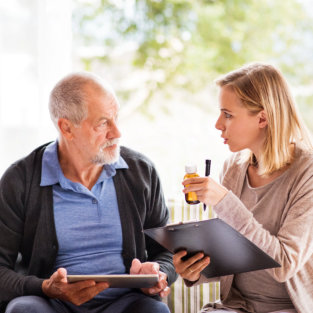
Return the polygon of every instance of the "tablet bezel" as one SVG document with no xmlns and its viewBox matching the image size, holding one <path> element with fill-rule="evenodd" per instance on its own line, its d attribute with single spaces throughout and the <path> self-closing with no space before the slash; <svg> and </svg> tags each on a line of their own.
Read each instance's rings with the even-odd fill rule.
<svg viewBox="0 0 313 313">
<path fill-rule="evenodd" d="M 149 288 L 155 286 L 159 280 L 159 276 L 156 274 L 135 274 L 137 275 L 129 274 L 119 274 L 117 275 L 67 275 L 67 279 L 68 283 L 73 283 L 81 281 L 92 280 L 99 282 L 108 282 L 110 286 L 109 288 Z"/>
</svg>

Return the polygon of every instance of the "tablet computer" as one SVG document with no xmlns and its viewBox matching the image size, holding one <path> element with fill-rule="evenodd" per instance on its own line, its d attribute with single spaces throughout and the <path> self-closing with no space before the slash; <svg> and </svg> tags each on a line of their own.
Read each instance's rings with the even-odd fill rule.
<svg viewBox="0 0 313 313">
<path fill-rule="evenodd" d="M 158 281 L 160 277 L 156 274 L 140 274 L 136 275 L 126 274 L 119 275 L 67 275 L 67 279 L 69 283 L 72 283 L 80 281 L 89 280 L 93 280 L 97 282 L 108 282 L 110 288 L 146 288 L 153 287 Z"/>
</svg>

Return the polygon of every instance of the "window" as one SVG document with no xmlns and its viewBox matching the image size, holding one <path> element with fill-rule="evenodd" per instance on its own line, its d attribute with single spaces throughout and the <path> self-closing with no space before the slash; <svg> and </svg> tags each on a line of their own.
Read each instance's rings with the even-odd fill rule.
<svg viewBox="0 0 313 313">
<path fill-rule="evenodd" d="M 12 0 L 0 2 L 0 127 L 0 175 L 12 162 L 30 152 L 38 145 L 46 141 L 55 139 L 57 134 L 49 118 L 47 107 L 49 91 L 56 81 L 71 70 L 71 0 Z"/>
</svg>

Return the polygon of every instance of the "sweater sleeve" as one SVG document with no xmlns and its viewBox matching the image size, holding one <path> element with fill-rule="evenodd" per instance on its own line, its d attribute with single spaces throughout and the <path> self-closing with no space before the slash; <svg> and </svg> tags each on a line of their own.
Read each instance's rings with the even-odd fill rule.
<svg viewBox="0 0 313 313">
<path fill-rule="evenodd" d="M 278 233 L 273 235 L 258 222 L 250 211 L 245 206 L 237 196 L 231 191 L 213 208 L 218 216 L 254 243 L 281 264 L 281 267 L 267 270 L 274 279 L 279 282 L 285 282 L 291 278 L 311 259 L 313 252 L 313 232 L 312 228 L 313 222 L 313 175 L 311 170 L 298 168 L 296 176 L 289 176 L 290 188 L 284 185 L 279 187 L 280 189 L 275 191 L 270 199 L 267 203 L 271 210 L 276 210 L 278 205 L 284 209 L 281 221 L 276 222 L 281 224 Z M 286 196 L 281 196 L 282 190 Z"/>
<path fill-rule="evenodd" d="M 16 165 L 12 165 L 6 172 L 1 179 L 0 184 L 0 278 L 0 301 L 8 301 L 18 296 L 29 295 L 43 295 L 41 287 L 43 280 L 33 276 L 28 276 L 17 272 L 16 268 L 16 264 L 23 238 L 24 223 L 25 182 L 21 169 Z"/>
<path fill-rule="evenodd" d="M 163 194 L 161 184 L 157 172 L 153 166 L 151 169 L 151 183 L 150 194 L 148 198 L 149 207 L 145 224 L 144 228 L 149 228 L 165 226 L 167 224 L 169 216 L 168 208 L 167 208 Z M 166 273 L 168 278 L 168 283 L 171 284 L 177 279 L 177 274 L 176 274 L 172 259 L 172 254 L 161 246 L 156 242 L 147 236 L 146 236 L 148 256 L 148 260 L 158 262 L 160 265 L 160 270 Z"/>
</svg>

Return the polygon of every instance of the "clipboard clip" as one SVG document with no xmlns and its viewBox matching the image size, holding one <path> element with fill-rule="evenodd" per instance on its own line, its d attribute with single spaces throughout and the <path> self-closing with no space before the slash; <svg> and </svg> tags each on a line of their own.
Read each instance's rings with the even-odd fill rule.
<svg viewBox="0 0 313 313">
<path fill-rule="evenodd" d="M 185 225 L 186 225 L 196 223 L 193 226 L 196 227 L 200 227 L 198 226 L 200 225 L 195 222 L 199 222 L 199 221 L 195 219 L 193 220 L 189 220 L 186 222 L 181 221 L 177 223 L 173 223 L 169 224 L 166 226 L 168 231 L 174 231 L 178 229 L 174 227 L 176 226 Z"/>
</svg>

